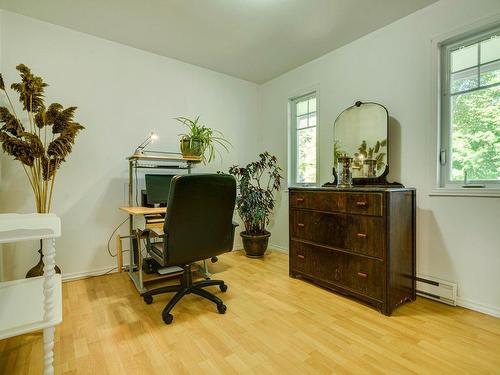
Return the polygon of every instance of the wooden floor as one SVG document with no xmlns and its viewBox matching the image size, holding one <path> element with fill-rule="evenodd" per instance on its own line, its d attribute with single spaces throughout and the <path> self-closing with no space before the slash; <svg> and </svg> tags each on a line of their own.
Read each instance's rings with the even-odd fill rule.
<svg viewBox="0 0 500 375">
<path fill-rule="evenodd" d="M 190 294 L 173 310 L 174 322 L 168 327 L 161 321 L 161 312 L 169 296 L 158 296 L 152 305 L 146 305 L 139 296 L 126 274 L 115 274 L 67 283 L 63 286 L 64 322 L 56 331 L 55 358 L 56 374 L 340 374 L 462 374 L 500 374 L 500 319 L 456 307 L 450 307 L 421 298 L 396 310 L 392 317 L 387 317 L 368 307 L 305 282 L 288 278 L 288 256 L 274 251 L 263 260 L 247 259 L 240 251 L 221 256 L 219 262 L 210 268 L 230 286 L 225 295 L 214 288 L 228 307 L 226 315 L 219 315 L 212 303 Z M 42 351 L 41 334 L 32 334 L 0 341 L 0 374 L 42 374 Z"/>
</svg>

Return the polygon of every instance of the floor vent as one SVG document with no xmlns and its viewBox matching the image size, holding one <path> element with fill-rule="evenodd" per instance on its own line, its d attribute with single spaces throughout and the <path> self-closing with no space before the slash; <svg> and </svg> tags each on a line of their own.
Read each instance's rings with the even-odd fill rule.
<svg viewBox="0 0 500 375">
<path fill-rule="evenodd" d="M 447 304 L 454 306 L 456 305 L 457 293 L 457 285 L 453 283 L 428 276 L 422 276 L 424 275 L 416 277 L 416 284 L 417 294 L 423 297 L 438 301 Z"/>
</svg>

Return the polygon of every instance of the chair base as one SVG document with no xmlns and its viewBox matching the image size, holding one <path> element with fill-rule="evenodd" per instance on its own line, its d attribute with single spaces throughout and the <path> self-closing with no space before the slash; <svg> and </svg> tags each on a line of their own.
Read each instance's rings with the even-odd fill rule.
<svg viewBox="0 0 500 375">
<path fill-rule="evenodd" d="M 192 293 L 209 300 L 216 304 L 218 312 L 221 314 L 225 313 L 227 308 L 224 304 L 222 300 L 213 294 L 203 289 L 204 288 L 210 286 L 218 286 L 222 292 L 227 292 L 227 285 L 221 280 L 205 280 L 193 283 L 192 280 L 191 265 L 189 265 L 184 267 L 184 272 L 182 276 L 180 285 L 167 286 L 158 288 L 147 292 L 142 295 L 143 299 L 147 304 L 151 304 L 153 301 L 153 296 L 164 293 L 177 292 L 166 305 L 162 312 L 162 318 L 166 324 L 171 324 L 173 320 L 173 316 L 169 313 L 177 303 L 181 300 L 183 296 Z"/>
</svg>

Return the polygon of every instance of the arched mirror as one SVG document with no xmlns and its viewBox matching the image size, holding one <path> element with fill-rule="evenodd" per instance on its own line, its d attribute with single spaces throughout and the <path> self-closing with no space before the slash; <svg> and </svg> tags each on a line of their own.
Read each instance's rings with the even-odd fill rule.
<svg viewBox="0 0 500 375">
<path fill-rule="evenodd" d="M 358 101 L 352 106 L 344 110 L 337 118 L 334 124 L 334 176 L 336 176 L 335 169 L 339 157 L 347 156 L 352 158 L 352 179 L 354 185 L 383 185 L 387 184 L 385 178 L 388 173 L 388 158 L 389 154 L 388 131 L 389 124 L 388 117 L 388 112 L 386 108 L 380 104 L 369 102 L 365 103 Z"/>
</svg>

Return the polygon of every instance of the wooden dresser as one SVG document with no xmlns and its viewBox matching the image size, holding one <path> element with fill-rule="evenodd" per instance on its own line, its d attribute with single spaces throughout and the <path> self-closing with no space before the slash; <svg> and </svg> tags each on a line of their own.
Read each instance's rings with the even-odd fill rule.
<svg viewBox="0 0 500 375">
<path fill-rule="evenodd" d="M 385 188 L 362 187 L 345 189 L 333 188 L 289 188 L 289 213 L 290 275 L 310 280 L 317 284 L 335 291 L 355 297 L 374 306 L 385 315 L 390 315 L 397 306 L 406 301 L 415 300 L 415 189 L 403 188 Z"/>
</svg>

